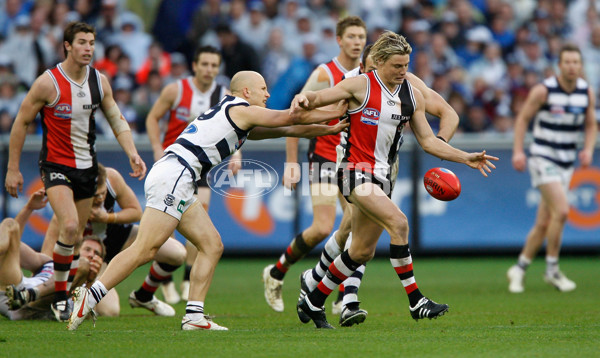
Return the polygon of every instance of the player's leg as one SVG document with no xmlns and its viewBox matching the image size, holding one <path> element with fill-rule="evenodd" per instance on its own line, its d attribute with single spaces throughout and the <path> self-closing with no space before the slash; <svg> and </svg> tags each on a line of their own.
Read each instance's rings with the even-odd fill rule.
<svg viewBox="0 0 600 358">
<path fill-rule="evenodd" d="M 17 285 L 12 285 L 6 288 L 8 293 L 10 290 L 9 306 L 14 310 L 19 308 L 42 297 L 54 294 L 54 272 L 52 259 L 46 255 L 37 252 L 22 241 L 19 246 L 20 267 L 32 272 L 34 276 L 43 277 L 45 280 L 40 285 L 28 287 Z"/>
<path fill-rule="evenodd" d="M 13 218 L 7 218 L 0 222 L 0 290 L 4 290 L 7 285 L 16 285 L 21 282 L 22 276 L 19 259 L 20 237 L 20 230 L 19 225 Z"/>
<path fill-rule="evenodd" d="M 527 235 L 525 243 L 515 265 L 511 266 L 507 272 L 507 276 L 509 283 L 509 292 L 514 293 L 520 293 L 524 292 L 524 283 L 526 271 L 529 266 L 543 244 L 547 233 L 550 220 L 550 211 L 542 195 L 538 206 L 536 218 L 533 226 Z"/>
<path fill-rule="evenodd" d="M 333 228 L 335 222 L 336 210 L 336 201 L 338 190 L 336 186 L 330 183 L 315 183 L 311 185 L 311 196 L 313 207 L 313 220 L 311 226 L 295 237 L 290 243 L 276 264 L 267 266 L 263 271 L 264 290 L 267 302 L 276 312 L 282 312 L 284 308 L 281 292 L 284 277 L 291 266 L 306 255 L 317 245 L 327 237 Z"/>
<path fill-rule="evenodd" d="M 172 273 L 183 264 L 186 254 L 184 246 L 176 240 L 171 237 L 158 249 L 151 266 L 149 272 L 140 288 L 136 291 L 132 292 L 129 297 L 129 302 L 132 307 L 142 307 L 147 309 L 160 316 L 174 316 L 175 311 L 170 305 L 159 300 L 155 295 L 157 288 L 164 282 L 168 280 L 172 277 Z M 137 225 L 132 231 L 137 232 Z"/>
<path fill-rule="evenodd" d="M 566 189 L 562 183 L 554 182 L 541 185 L 539 188 L 543 198 L 548 208 L 550 218 L 546 234 L 546 268 L 544 280 L 555 287 L 560 291 L 565 292 L 571 291 L 576 288 L 576 284 L 565 276 L 559 269 L 559 257 L 564 227 L 567 220 L 569 210 L 569 206 Z"/>
<path fill-rule="evenodd" d="M 54 248 L 58 240 L 59 234 L 59 229 L 58 220 L 56 215 L 52 215 L 52 217 L 49 223 L 40 252 L 50 257 L 53 257 Z"/>
<path fill-rule="evenodd" d="M 186 313 L 182 320 L 182 330 L 200 330 L 204 329 L 213 330 L 226 330 L 228 329 L 208 320 L 204 314 L 204 304 L 214 273 L 214 271 L 223 251 L 223 246 L 220 235 L 214 226 L 208 215 L 200 203 L 196 202 L 185 212 L 177 229 L 188 240 L 196 246 L 198 253 L 190 274 L 190 288 L 189 297 L 186 306 Z"/>
<path fill-rule="evenodd" d="M 181 289 L 181 299 L 187 301 L 189 296 L 190 276 L 191 268 L 195 260 L 197 254 L 197 250 L 195 246 L 187 240 L 185 244 L 186 253 L 186 257 L 184 274 L 180 289 Z M 206 180 L 201 179 L 197 191 L 196 198 L 201 204 L 208 214 L 211 195 L 211 190 Z"/>
</svg>

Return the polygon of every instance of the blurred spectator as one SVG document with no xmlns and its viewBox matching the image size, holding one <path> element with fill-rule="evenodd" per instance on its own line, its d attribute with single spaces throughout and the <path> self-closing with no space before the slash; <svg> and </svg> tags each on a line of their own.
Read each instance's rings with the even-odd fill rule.
<svg viewBox="0 0 600 358">
<path fill-rule="evenodd" d="M 464 128 L 465 132 L 469 133 L 473 133 L 484 132 L 489 128 L 490 124 L 490 120 L 487 115 L 482 102 L 473 102 L 469 107 L 467 111 L 466 117 L 466 121 L 464 124 Z"/>
<path fill-rule="evenodd" d="M 243 18 L 236 24 L 232 28 L 240 38 L 244 42 L 253 47 L 256 52 L 260 52 L 267 43 L 271 26 L 270 21 L 263 15 L 264 7 L 260 0 L 255 0 L 248 3 L 249 12 L 249 16 Z"/>
<path fill-rule="evenodd" d="M 219 39 L 223 62 L 225 66 L 225 75 L 230 78 L 236 73 L 243 70 L 260 71 L 260 63 L 257 55 L 253 48 L 242 42 L 227 24 L 217 25 L 216 32 Z"/>
<path fill-rule="evenodd" d="M 283 32 L 284 38 L 289 38 L 296 35 L 296 23 L 299 7 L 300 9 L 299 2 L 301 0 L 283 0 L 283 11 L 273 21 L 273 26 L 281 28 Z"/>
<path fill-rule="evenodd" d="M 0 111 L 6 111 L 12 120 L 15 119 L 21 104 L 26 94 L 24 91 L 19 91 L 19 79 L 14 75 L 9 73 L 5 73 L 0 75 Z"/>
<path fill-rule="evenodd" d="M 448 98 L 448 103 L 456 112 L 459 118 L 459 125 L 458 132 L 465 132 L 465 124 L 467 120 L 466 118 L 467 114 L 467 102 L 463 95 L 457 92 L 452 92 Z"/>
<path fill-rule="evenodd" d="M 0 134 L 10 134 L 11 128 L 12 128 L 12 124 L 14 120 L 11 116 L 7 110 L 0 108 Z"/>
<path fill-rule="evenodd" d="M 148 55 L 137 72 L 136 75 L 136 82 L 140 85 L 145 84 L 150 71 L 158 71 L 161 77 L 165 77 L 168 76 L 171 70 L 171 57 L 169 53 L 163 50 L 162 45 L 158 42 L 153 42 L 148 49 Z"/>
<path fill-rule="evenodd" d="M 292 34 L 286 34 L 286 39 L 300 39 L 306 35 L 314 34 L 313 23 L 312 19 L 315 18 L 313 14 L 309 9 L 305 8 L 300 8 L 297 12 L 296 21 L 294 21 L 295 27 Z M 303 51 L 302 46 L 298 46 L 298 42 L 293 40 L 289 40 L 284 42 L 284 44 L 289 52 L 296 56 L 302 56 Z"/>
<path fill-rule="evenodd" d="M 467 68 L 473 63 L 482 57 L 482 51 L 486 44 L 492 41 L 492 34 L 485 26 L 478 26 L 469 30 L 466 34 L 466 46 L 457 49 L 456 53 L 462 60 L 461 64 L 466 68 Z"/>
<path fill-rule="evenodd" d="M 567 18 L 567 4 L 566 0 L 552 0 L 551 3 L 549 13 L 550 11 L 550 20 L 552 27 L 552 33 L 560 36 L 564 38 L 569 38 L 572 31 L 572 26 L 568 23 Z"/>
<path fill-rule="evenodd" d="M 502 50 L 503 54 L 507 54 L 514 45 L 515 41 L 515 34 L 513 30 L 508 27 L 508 23 L 506 19 L 499 15 L 497 15 L 492 18 L 490 26 L 493 38 L 494 41 L 499 44 Z"/>
<path fill-rule="evenodd" d="M 598 93 L 600 89 L 600 24 L 596 24 L 592 29 L 589 41 L 582 49 L 582 56 L 584 60 L 584 67 L 586 78 L 596 93 Z"/>
<path fill-rule="evenodd" d="M 456 44 L 454 43 L 455 46 L 464 46 L 468 40 L 467 38 L 467 34 L 470 30 L 475 28 L 482 22 L 483 18 L 482 14 L 477 11 L 477 9 L 474 9 L 470 2 L 466 0 L 456 0 L 453 10 L 456 14 L 457 18 L 457 23 L 459 27 L 459 33 Z"/>
<path fill-rule="evenodd" d="M 273 109 L 287 109 L 295 95 L 300 92 L 306 81 L 318 63 L 314 58 L 317 52 L 318 37 L 313 34 L 302 36 L 301 43 L 302 43 L 303 55 L 294 57 L 287 69 L 280 77 L 270 90 L 271 96 L 267 102 L 267 107 Z"/>
<path fill-rule="evenodd" d="M 96 22 L 97 17 L 99 13 L 100 3 L 94 0 L 73 0 L 73 8 L 75 12 L 79 15 L 79 20 L 88 23 L 92 24 Z"/>
<path fill-rule="evenodd" d="M 504 61 L 501 56 L 501 49 L 499 43 L 491 42 L 486 45 L 484 52 L 484 56 L 474 62 L 468 69 L 471 78 L 482 78 L 488 85 L 492 86 L 500 82 L 506 75 L 506 66 Z"/>
<path fill-rule="evenodd" d="M 410 45 L 411 43 L 412 51 L 410 56 L 412 62 L 420 52 L 429 52 L 431 44 L 430 29 L 431 27 L 427 21 L 423 20 L 418 20 L 412 22 L 409 29 L 409 33 L 407 34 Z"/>
<path fill-rule="evenodd" d="M 280 76 L 288 67 L 291 60 L 291 55 L 284 47 L 283 33 L 281 29 L 275 26 L 271 31 L 268 44 L 264 52 L 261 69 L 261 72 L 269 89 L 271 88 Z"/>
<path fill-rule="evenodd" d="M 458 58 L 452 48 L 448 46 L 446 38 L 443 34 L 435 32 L 431 36 L 431 45 L 429 49 L 430 64 L 433 72 L 437 74 L 449 73 L 450 69 L 458 65 Z"/>
<path fill-rule="evenodd" d="M 176 1 L 170 0 L 160 0 L 153 23 L 152 30 L 152 34 L 155 40 L 159 41 L 167 52 L 180 51 L 190 57 L 192 56 L 193 49 L 199 41 L 201 34 L 197 33 L 192 25 L 193 21 L 193 17 L 198 7 L 198 0 L 180 0 Z M 147 1 L 138 1 L 138 3 L 143 3 L 147 9 Z"/>
<path fill-rule="evenodd" d="M 138 116 L 136 126 L 138 133 L 145 133 L 145 119 L 152 106 L 158 99 L 163 86 L 163 79 L 159 72 L 155 70 L 151 70 L 148 74 L 146 86 L 140 86 L 135 92 L 133 96 L 133 105 L 135 106 Z"/>
<path fill-rule="evenodd" d="M 27 15 L 29 11 L 29 7 L 25 5 L 23 0 L 6 0 L 1 4 L 5 6 L 0 13 L 0 37 L 5 37 L 9 36 L 12 32 L 14 25 L 16 19 L 21 15 Z"/>
<path fill-rule="evenodd" d="M 132 70 L 131 65 L 131 60 L 127 54 L 123 53 L 119 56 L 117 64 L 118 70 L 115 76 L 114 75 L 113 81 L 115 81 L 119 78 L 124 77 L 131 81 L 134 85 L 134 88 L 137 87 L 135 80 L 135 76 Z"/>
<path fill-rule="evenodd" d="M 515 53 L 517 59 L 523 67 L 527 70 L 536 72 L 540 76 L 549 65 L 549 63 L 544 56 L 540 43 L 543 39 L 532 33 L 527 39 L 522 47 L 517 49 Z"/>
<path fill-rule="evenodd" d="M 95 23 L 96 35 L 97 42 L 98 41 L 106 43 L 109 42 L 111 38 L 119 32 L 120 24 L 120 20 L 118 10 L 118 0 L 101 0 L 100 15 Z"/>
<path fill-rule="evenodd" d="M 450 11 L 446 11 L 442 16 L 440 27 L 440 33 L 444 34 L 450 46 L 455 50 L 464 43 L 464 39 L 461 37 L 460 28 L 458 24 L 458 18 L 454 12 Z"/>
<path fill-rule="evenodd" d="M 93 66 L 100 71 L 106 75 L 111 79 L 117 74 L 118 70 L 118 62 L 119 58 L 122 54 L 121 48 L 117 45 L 108 45 L 105 49 L 103 58 L 95 62 Z"/>
<path fill-rule="evenodd" d="M 433 82 L 434 78 L 434 74 L 431 67 L 430 62 L 430 58 L 427 52 L 423 51 L 419 52 L 415 55 L 414 61 L 412 61 L 412 67 L 411 72 L 412 72 L 429 86 L 431 86 Z"/>
<path fill-rule="evenodd" d="M 325 62 L 329 59 L 333 58 L 337 56 L 339 52 L 339 47 L 337 42 L 336 31 L 336 21 L 328 17 L 320 21 L 321 29 L 320 27 L 321 33 L 320 39 L 318 43 L 318 52 L 326 59 L 321 62 Z"/>
<path fill-rule="evenodd" d="M 225 23 L 229 23 L 230 20 L 227 15 L 228 9 L 226 2 L 219 0 L 205 0 L 202 4 L 194 13 L 193 16 L 190 29 L 188 33 L 188 39 L 193 48 L 197 47 L 198 41 L 206 35 L 209 30 L 216 29 L 219 24 Z M 232 0 L 231 7 L 243 5 L 243 1 L 237 0 Z M 243 6 L 244 10 L 245 13 L 245 6 Z"/>
<path fill-rule="evenodd" d="M 128 55 L 131 60 L 131 66 L 133 71 L 136 72 L 140 69 L 148 54 L 148 50 L 152 41 L 151 37 L 143 31 L 142 24 L 138 16 L 130 12 L 121 13 L 121 30 L 111 37 L 111 42 L 120 46 L 124 53 Z"/>
<path fill-rule="evenodd" d="M 0 46 L 0 53 L 6 54 L 11 58 L 15 74 L 29 87 L 40 73 L 41 74 L 40 70 L 44 69 L 46 64 L 49 60 L 52 46 L 44 36 L 36 37 L 31 28 L 31 18 L 27 15 L 21 15 L 14 21 L 15 30 L 5 43 Z"/>
<path fill-rule="evenodd" d="M 264 4 L 264 9 L 263 13 L 265 14 L 266 18 L 270 20 L 274 20 L 279 14 L 279 0 L 262 0 L 263 6 Z"/>
<path fill-rule="evenodd" d="M 165 86 L 168 84 L 191 75 L 188 66 L 187 60 L 183 54 L 178 52 L 170 53 L 171 63 L 171 69 L 169 75 L 165 77 L 163 81 Z"/>
</svg>

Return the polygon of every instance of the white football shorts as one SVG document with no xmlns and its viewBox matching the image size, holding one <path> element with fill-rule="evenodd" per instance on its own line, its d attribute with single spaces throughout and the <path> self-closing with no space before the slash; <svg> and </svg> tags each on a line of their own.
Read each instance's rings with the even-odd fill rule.
<svg viewBox="0 0 600 358">
<path fill-rule="evenodd" d="M 532 187 L 539 187 L 540 185 L 552 182 L 561 182 L 567 191 L 574 171 L 574 167 L 566 168 L 562 167 L 545 158 L 539 157 L 530 157 L 528 160 L 528 166 L 531 178 Z"/>
<path fill-rule="evenodd" d="M 195 184 L 190 170 L 180 163 L 176 155 L 172 154 L 164 157 L 154 164 L 147 176 L 144 187 L 146 200 L 146 207 L 150 207 L 164 212 L 180 220 L 183 214 L 196 200 L 194 195 L 195 189 Z"/>
</svg>

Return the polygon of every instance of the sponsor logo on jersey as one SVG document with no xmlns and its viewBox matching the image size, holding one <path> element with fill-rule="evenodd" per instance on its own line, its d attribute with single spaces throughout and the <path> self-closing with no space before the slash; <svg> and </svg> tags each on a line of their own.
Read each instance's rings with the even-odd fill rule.
<svg viewBox="0 0 600 358">
<path fill-rule="evenodd" d="M 197 132 L 198 130 L 196 126 L 197 125 L 191 124 L 186 127 L 186 129 L 182 132 L 185 134 L 192 134 Z"/>
<path fill-rule="evenodd" d="M 93 104 L 83 105 L 83 109 L 86 110 L 92 110 L 96 109 L 100 107 L 100 104 L 98 103 Z"/>
<path fill-rule="evenodd" d="M 381 113 L 377 110 L 372 108 L 366 108 L 362 111 L 361 122 L 368 125 L 378 125 L 379 118 Z"/>
<path fill-rule="evenodd" d="M 567 108 L 567 112 L 569 113 L 576 114 L 580 114 L 584 113 L 584 112 L 586 108 L 582 107 L 574 106 L 568 106 Z"/>
<path fill-rule="evenodd" d="M 565 113 L 565 108 L 562 106 L 560 106 L 554 105 L 550 107 L 550 112 L 555 115 L 561 115 Z"/>
<path fill-rule="evenodd" d="M 406 115 L 392 114 L 391 119 L 393 120 L 397 120 L 402 122 L 406 122 L 410 120 L 410 116 Z"/>
<path fill-rule="evenodd" d="M 396 104 L 397 103 L 391 100 L 388 100 L 387 103 L 389 106 L 395 106 Z"/>
<path fill-rule="evenodd" d="M 77 97 L 82 98 L 86 96 L 85 92 L 81 91 L 77 93 Z"/>
<path fill-rule="evenodd" d="M 167 194 L 164 199 L 164 202 L 166 206 L 173 206 L 175 199 L 175 197 L 171 194 Z"/>
<path fill-rule="evenodd" d="M 175 112 L 175 117 L 180 120 L 182 121 L 186 121 L 187 122 L 190 116 L 190 112 L 188 108 L 186 107 L 177 107 L 176 111 Z"/>
<path fill-rule="evenodd" d="M 66 103 L 60 103 L 55 106 L 54 110 L 54 114 L 55 116 L 60 118 L 67 119 L 71 118 L 72 108 L 71 110 L 71 105 Z"/>
</svg>

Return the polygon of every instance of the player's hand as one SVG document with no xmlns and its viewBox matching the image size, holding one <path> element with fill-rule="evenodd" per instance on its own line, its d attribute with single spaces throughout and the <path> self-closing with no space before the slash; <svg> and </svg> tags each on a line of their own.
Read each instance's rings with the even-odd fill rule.
<svg viewBox="0 0 600 358">
<path fill-rule="evenodd" d="M 97 207 L 92 207 L 88 220 L 92 222 L 108 223 L 108 213 L 103 206 L 99 206 Z"/>
<path fill-rule="evenodd" d="M 18 193 L 23 191 L 23 178 L 21 172 L 18 170 L 14 170 L 8 169 L 7 171 L 5 183 L 5 187 L 8 193 L 14 198 L 18 198 Z"/>
<path fill-rule="evenodd" d="M 292 114 L 296 113 L 299 108 L 308 109 L 309 109 L 309 102 L 307 98 L 304 94 L 297 94 L 294 98 L 291 104 L 290 109 L 290 114 Z"/>
<path fill-rule="evenodd" d="M 514 152 L 512 158 L 512 163 L 515 170 L 523 172 L 526 168 L 526 163 L 527 159 L 525 154 L 522 150 L 518 152 Z"/>
<path fill-rule="evenodd" d="M 349 119 L 343 119 L 338 122 L 338 123 L 334 125 L 328 126 L 326 127 L 328 128 L 330 133 L 326 133 L 329 134 L 336 134 L 341 132 L 342 131 L 346 131 L 350 124 L 348 120 Z"/>
<path fill-rule="evenodd" d="M 234 174 L 234 177 L 241 168 L 242 164 L 242 156 L 240 151 L 236 151 L 231 157 L 228 163 L 228 170 L 230 170 L 233 176 Z"/>
<path fill-rule="evenodd" d="M 46 197 L 45 190 L 46 189 L 42 188 L 32 194 L 28 201 L 26 205 L 32 211 L 41 209 L 45 207 L 48 201 L 48 198 Z"/>
<path fill-rule="evenodd" d="M 97 255 L 94 255 L 92 259 L 89 262 L 89 270 L 87 280 L 89 282 L 94 282 L 96 279 L 99 273 L 102 266 L 103 261 L 101 257 Z"/>
<path fill-rule="evenodd" d="M 284 174 L 282 179 L 282 183 L 285 188 L 292 190 L 296 189 L 297 184 L 300 180 L 301 175 L 300 170 L 300 166 L 298 163 L 286 162 L 284 165 Z"/>
<path fill-rule="evenodd" d="M 133 171 L 133 172 L 129 174 L 131 177 L 135 177 L 141 180 L 145 177 L 146 173 L 146 166 L 139 154 L 134 154 L 130 159 L 130 165 Z"/>
<path fill-rule="evenodd" d="M 581 167 L 586 168 L 591 165 L 593 157 L 593 152 L 584 149 L 579 152 L 579 162 L 580 160 Z"/>
<path fill-rule="evenodd" d="M 472 168 L 477 169 L 487 178 L 487 174 L 486 171 L 491 174 L 491 169 L 496 169 L 495 165 L 489 161 L 492 160 L 496 161 L 500 159 L 493 156 L 487 155 L 485 150 L 477 153 L 470 153 L 468 160 L 466 164 Z"/>
<path fill-rule="evenodd" d="M 335 109 L 338 114 L 338 117 L 341 117 L 345 115 L 348 109 L 348 101 L 344 100 L 340 100 L 337 105 Z"/>
</svg>

